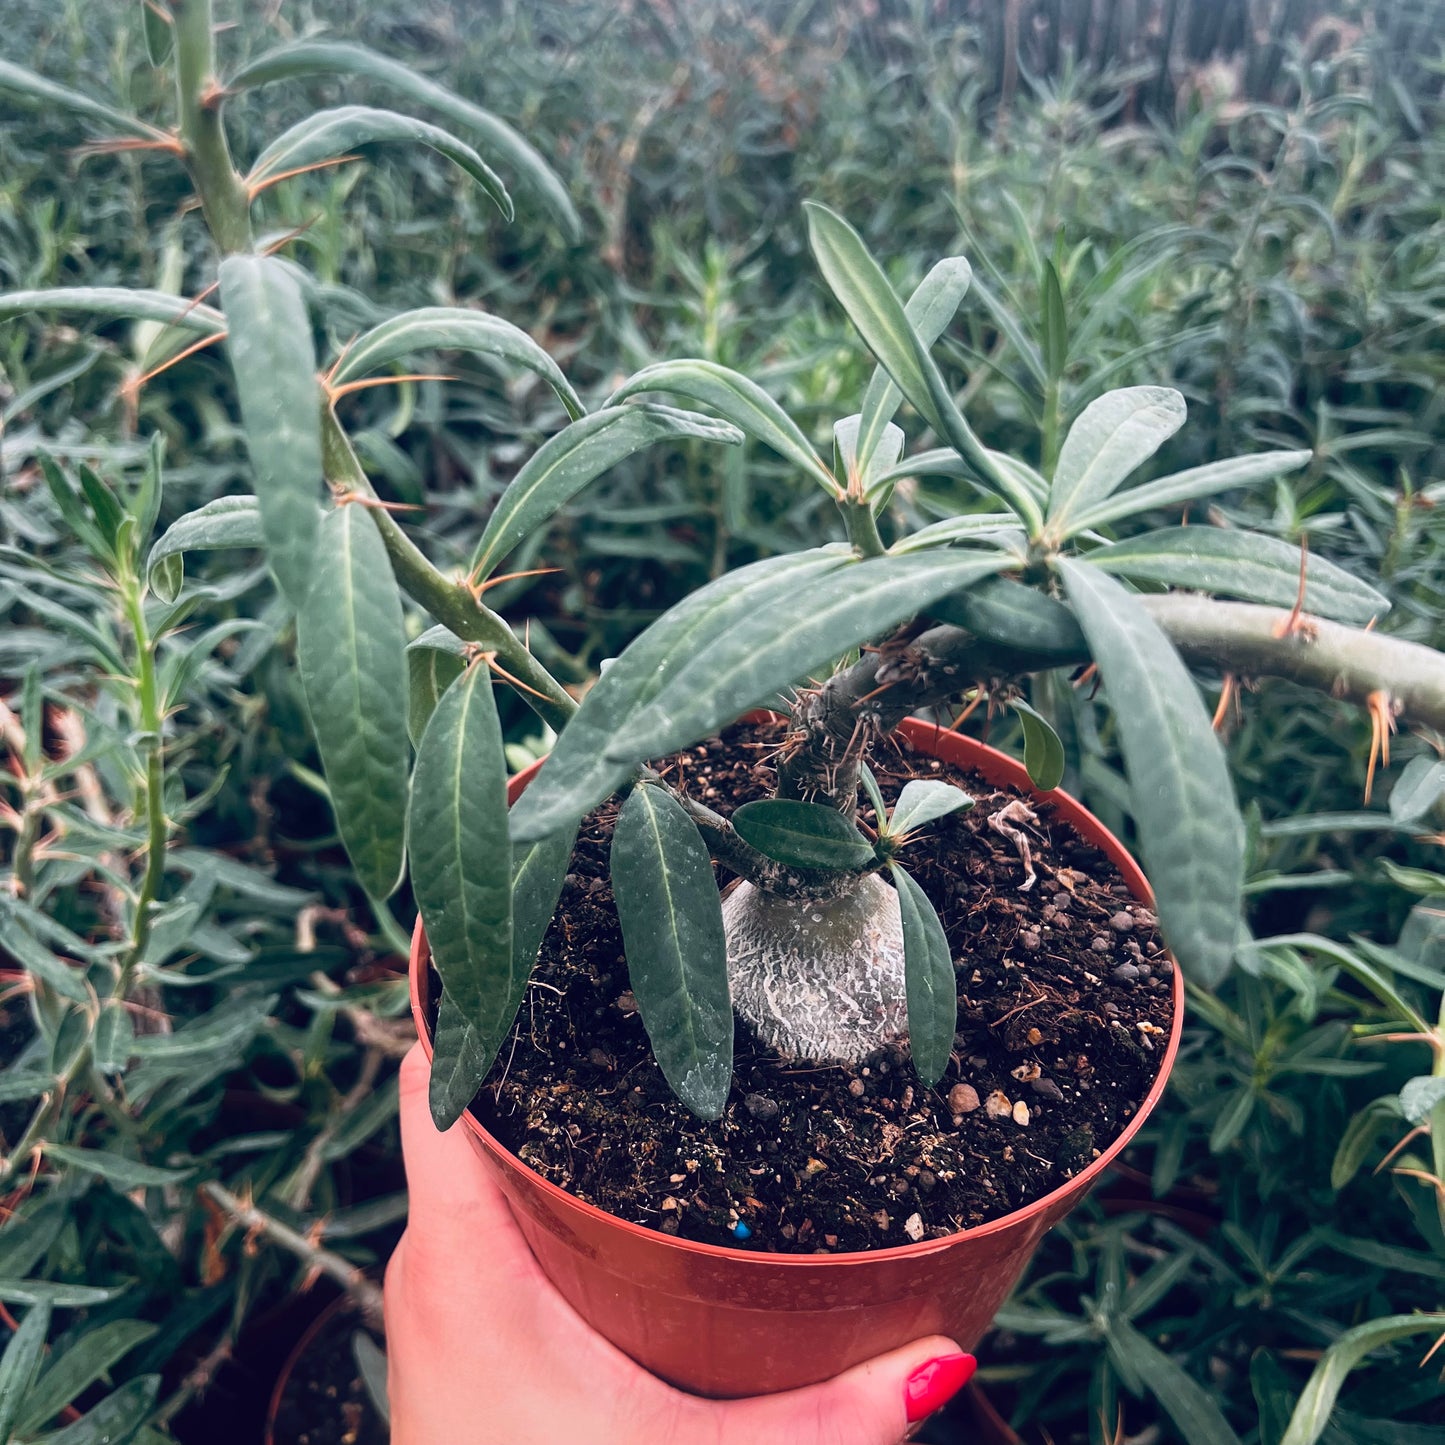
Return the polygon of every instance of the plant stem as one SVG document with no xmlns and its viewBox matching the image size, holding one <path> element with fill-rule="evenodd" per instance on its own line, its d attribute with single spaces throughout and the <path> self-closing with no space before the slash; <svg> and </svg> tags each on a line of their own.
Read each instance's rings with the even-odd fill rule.
<svg viewBox="0 0 1445 1445">
<path fill-rule="evenodd" d="M 840 501 L 850 541 L 856 550 L 864 557 L 876 557 L 884 555 L 886 550 L 876 524 L 876 519 L 870 502 L 862 497 L 850 494 Z"/>
<path fill-rule="evenodd" d="M 518 690 L 525 701 L 542 720 L 559 732 L 579 705 L 524 646 L 501 617 L 483 605 L 460 579 L 449 579 L 431 564 L 385 508 L 369 507 L 387 549 L 398 584 L 432 616 L 458 636 L 496 654 L 499 664 L 522 685 Z M 338 420 L 329 407 L 322 408 L 323 460 L 328 480 L 371 501 L 377 496 Z"/>
<path fill-rule="evenodd" d="M 252 243 L 249 192 L 231 161 L 220 109 L 222 94 L 215 78 L 211 0 L 170 0 L 174 27 L 179 132 L 186 151 L 186 159 L 213 239 L 224 254 L 250 251 Z"/>
</svg>

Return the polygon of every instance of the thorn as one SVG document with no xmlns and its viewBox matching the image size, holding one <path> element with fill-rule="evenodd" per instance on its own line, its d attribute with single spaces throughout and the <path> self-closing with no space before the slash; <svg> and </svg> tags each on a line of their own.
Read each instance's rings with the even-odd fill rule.
<svg viewBox="0 0 1445 1445">
<path fill-rule="evenodd" d="M 1237 686 L 1233 673 L 1226 673 L 1217 706 L 1212 719 L 1213 732 L 1220 733 L 1223 729 L 1231 702 L 1237 703 Z"/>
<path fill-rule="evenodd" d="M 1398 1154 L 1402 1151 L 1415 1139 L 1428 1133 L 1426 1126 L 1420 1125 L 1411 1130 L 1388 1152 L 1372 1172 L 1376 1175 L 1380 1174 Z"/>
<path fill-rule="evenodd" d="M 155 138 L 119 137 L 87 143 L 72 148 L 70 153 L 77 157 L 147 151 L 159 151 L 178 156 L 185 156 L 185 148 L 177 137 L 158 132 Z"/>
<path fill-rule="evenodd" d="M 253 200 L 267 189 L 282 181 L 305 173 L 338 166 L 353 161 L 359 160 L 360 156 L 356 154 L 347 154 L 287 170 L 265 178 L 255 183 L 247 182 L 247 195 L 249 200 Z"/>
<path fill-rule="evenodd" d="M 366 496 L 353 490 L 346 490 L 335 495 L 334 500 L 338 506 L 354 504 L 380 511 L 395 512 L 426 511 L 425 505 L 420 504 L 407 504 L 396 502 L 387 502 L 377 498 Z"/>
<path fill-rule="evenodd" d="M 508 581 L 533 576 L 550 575 L 562 572 L 561 568 L 548 567 L 515 572 L 487 579 L 479 583 L 469 577 L 463 585 L 478 603 L 483 595 L 488 589 Z"/>
<path fill-rule="evenodd" d="M 1289 637 L 1308 630 L 1308 625 L 1302 623 L 1303 606 L 1305 601 L 1308 555 L 1308 533 L 1302 533 L 1300 547 L 1300 564 L 1297 594 L 1293 608 L 1286 619 L 1272 628 L 1272 635 L 1277 638 Z"/>
<path fill-rule="evenodd" d="M 1371 745 L 1364 794 L 1364 804 L 1370 803 L 1377 761 L 1381 761 L 1386 769 L 1390 766 L 1389 738 L 1395 731 L 1398 706 L 1384 689 L 1376 689 L 1367 696 L 1367 707 L 1371 722 Z"/>
<path fill-rule="evenodd" d="M 265 248 L 262 254 L 268 256 L 274 255 L 287 244 L 301 236 L 322 218 L 322 212 L 318 212 L 301 225 L 286 233 Z"/>
<path fill-rule="evenodd" d="M 458 380 L 456 376 L 439 374 L 403 374 L 392 376 L 367 378 L 346 383 L 338 387 L 327 386 L 324 375 L 320 379 L 326 387 L 327 401 L 332 404 L 345 395 L 358 391 L 393 384 L 417 381 L 439 381 L 446 382 Z"/>
<path fill-rule="evenodd" d="M 329 392 L 333 378 L 343 362 L 360 333 L 353 333 L 351 337 L 345 342 L 332 365 L 322 376 L 323 385 Z"/>
<path fill-rule="evenodd" d="M 123 382 L 121 388 L 122 395 L 130 399 L 137 397 L 140 390 L 147 382 L 201 350 L 225 339 L 229 333 L 223 331 L 203 338 L 187 347 L 169 359 L 143 375 Z"/>
<path fill-rule="evenodd" d="M 949 725 L 947 731 L 956 732 L 964 721 L 973 713 L 984 699 L 985 691 L 981 688 L 976 691 L 974 698 L 958 714 Z"/>
<path fill-rule="evenodd" d="M 494 653 L 482 653 L 481 658 L 491 670 L 518 688 L 542 700 L 547 701 L 545 695 L 520 680 L 498 664 Z"/>
<path fill-rule="evenodd" d="M 1076 688 L 1080 688 L 1097 677 L 1098 671 L 1096 663 L 1091 662 L 1084 669 L 1073 681 L 1072 685 Z"/>
</svg>

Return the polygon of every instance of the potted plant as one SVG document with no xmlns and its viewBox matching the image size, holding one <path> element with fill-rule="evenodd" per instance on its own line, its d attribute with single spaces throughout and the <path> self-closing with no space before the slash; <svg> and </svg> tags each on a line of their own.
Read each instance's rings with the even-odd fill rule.
<svg viewBox="0 0 1445 1445">
<path fill-rule="evenodd" d="M 1367 584 L 1274 538 L 1213 526 L 1171 526 L 1117 540 L 1121 524 L 1278 477 L 1310 460 L 1295 449 L 1237 457 L 1126 485 L 1184 421 L 1184 400 L 1168 387 L 1136 386 L 1097 395 L 1065 431 L 1057 384 L 1068 350 L 1063 257 L 1047 264 L 1041 365 L 1050 382 L 1038 466 L 984 446 L 931 353 L 969 288 L 968 263 L 945 259 L 904 303 L 854 230 L 826 207 L 809 206 L 810 241 L 824 281 L 879 364 L 856 413 L 835 424 L 833 465 L 760 386 L 721 365 L 685 359 L 645 368 L 589 413 L 550 355 L 519 327 L 479 310 L 435 306 L 386 319 L 318 364 L 312 320 L 332 299 L 253 229 L 253 211 L 273 185 L 377 143 L 416 140 L 450 158 L 510 213 L 506 187 L 474 148 L 434 123 L 356 105 L 316 113 L 267 146 L 243 175 L 232 164 L 221 112 L 235 89 L 305 73 L 351 74 L 391 87 L 482 140 L 569 224 L 570 209 L 533 151 L 493 118 L 384 58 L 351 46 L 301 41 L 215 80 L 209 0 L 145 10 L 153 49 L 174 51 L 180 127 L 168 133 L 6 66 L 0 81 L 184 162 L 220 253 L 217 305 L 154 292 L 64 291 L 0 296 L 0 315 L 53 307 L 160 322 L 171 359 L 183 332 L 227 344 L 252 466 L 255 495 L 212 502 L 174 523 L 149 554 L 150 589 L 164 605 L 180 594 L 187 550 L 261 546 L 296 621 L 298 666 L 342 838 L 367 893 L 385 900 L 408 870 L 421 913 L 411 964 L 418 1023 L 433 1053 L 432 1109 L 440 1128 L 462 1119 L 501 1176 L 540 1261 L 585 1316 L 655 1371 L 701 1392 L 740 1394 L 804 1383 L 929 1329 L 975 1341 L 1038 1241 L 1122 1148 L 1162 1092 L 1179 1034 L 1184 983 L 1152 933 L 1156 921 L 1185 976 L 1207 989 L 1230 968 L 1239 927 L 1245 838 L 1223 754 L 1187 666 L 1290 677 L 1358 698 L 1383 727 L 1402 712 L 1439 725 L 1445 693 L 1436 653 L 1364 630 L 1388 604 Z M 644 445 L 680 437 L 735 444 L 748 436 L 769 446 L 836 502 L 841 537 L 727 572 L 663 615 L 607 667 L 579 704 L 485 598 L 508 556 L 593 479 Z M 610 1215 L 531 1170 L 466 1111 L 496 1064 L 505 1074 L 529 978 L 564 889 L 614 894 L 612 913 L 593 899 L 594 931 L 613 953 L 590 961 L 594 1020 L 623 1014 L 654 1060 L 625 1082 L 600 1044 L 586 1058 L 617 1119 L 653 1112 L 698 1153 L 646 1136 L 651 1185 L 677 1184 L 646 1224 Z M 463 573 L 434 566 L 376 492 L 338 415 L 337 402 L 410 357 L 469 350 L 542 376 L 570 418 L 523 467 L 496 505 Z M 1022 680 L 1083 666 L 1094 670 L 1113 706 L 1149 888 L 1118 842 L 1060 792 L 1064 750 Z M 1112 1110 L 1113 1137 L 1067 1131 L 1030 1174 L 1027 1129 L 1065 1095 L 1088 1095 L 1092 1063 L 1022 1015 L 1049 996 L 1133 1060 L 1135 1089 Z M 969 1169 L 890 1168 L 920 1137 L 962 1162 L 977 1113 L 1001 1130 L 985 1159 L 1020 1163 L 1019 1207 L 936 1209 Z M 969 694 L 1016 710 L 1026 739 L 1027 774 L 1009 759 L 913 716 Z M 509 782 L 493 686 L 511 687 L 558 734 L 546 765 Z M 862 1181 L 836 1204 L 837 1233 L 790 1217 L 786 1198 L 846 1161 Z M 893 499 L 930 474 L 949 478 L 973 500 L 929 524 Z M 835 1152 L 819 1128 L 849 1129 L 850 1108 L 870 1119 L 864 1150 Z M 1084 937 L 1061 984 L 1032 982 L 1069 933 Z M 904 401 L 941 446 L 902 460 Z M 735 1082 L 735 1037 L 746 1041 L 750 1077 L 795 1090 L 787 1102 Z M 538 1115 L 535 1132 L 576 1153 L 567 1106 Z M 783 1191 L 776 1207 L 742 1192 L 738 1169 Z M 967 1051 L 998 1033 L 1015 1098 L 998 1081 L 999 1056 Z M 690 756 L 737 786 L 689 785 Z M 435 624 L 408 643 L 405 598 Z M 623 1156 L 627 1140 L 586 1139 L 594 1159 Z M 1002 985 L 1019 1001 L 992 1013 L 979 996 Z M 803 1152 L 776 1159 L 769 1127 Z M 565 1101 L 578 1087 L 561 1077 L 541 1093 Z M 729 1129 L 756 1154 L 725 1158 Z M 556 1050 L 577 1054 L 564 1017 Z"/>
</svg>

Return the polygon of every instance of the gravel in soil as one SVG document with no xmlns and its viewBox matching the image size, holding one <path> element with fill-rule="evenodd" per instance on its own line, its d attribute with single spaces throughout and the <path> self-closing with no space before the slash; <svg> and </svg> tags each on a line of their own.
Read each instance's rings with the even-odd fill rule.
<svg viewBox="0 0 1445 1445">
<path fill-rule="evenodd" d="M 723 1118 L 704 1124 L 675 1099 L 655 1064 L 631 993 L 608 875 L 608 849 L 619 803 L 614 799 L 584 820 L 560 903 L 515 1027 L 473 1108 L 496 1137 L 546 1179 L 623 1219 L 701 1242 L 785 1253 L 828 1253 L 897 1246 L 983 1224 L 1038 1200 L 1087 1166 L 1126 1126 L 1157 1075 L 1172 1020 L 1171 968 L 1151 912 L 1134 902 L 1113 864 L 1038 803 L 1031 823 L 1016 806 L 1025 797 L 900 745 L 881 749 L 872 766 L 889 801 L 911 777 L 945 778 L 974 795 L 975 806 L 927 828 L 902 859 L 933 901 L 951 945 L 958 977 L 959 1019 L 952 1063 L 936 1088 L 921 1085 L 902 1046 L 890 1046 L 856 1068 L 812 1066 L 769 1053 L 737 1024 L 734 1086 Z M 667 776 L 722 814 L 772 791 L 768 757 L 781 739 L 780 723 L 738 725 L 660 765 Z M 1028 889 L 1020 839 L 1025 839 L 1036 880 Z"/>
</svg>

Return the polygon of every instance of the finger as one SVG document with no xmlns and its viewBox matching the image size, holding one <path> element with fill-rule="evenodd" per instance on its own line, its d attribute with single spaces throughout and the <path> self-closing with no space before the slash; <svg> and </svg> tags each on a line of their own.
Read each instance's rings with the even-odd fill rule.
<svg viewBox="0 0 1445 1445">
<path fill-rule="evenodd" d="M 934 1335 L 878 1357 L 818 1385 L 776 1395 L 710 1406 L 720 1417 L 719 1441 L 724 1445 L 879 1445 L 897 1445 L 909 1428 L 952 1398 L 971 1378 L 976 1362 L 945 1337 Z"/>
</svg>

